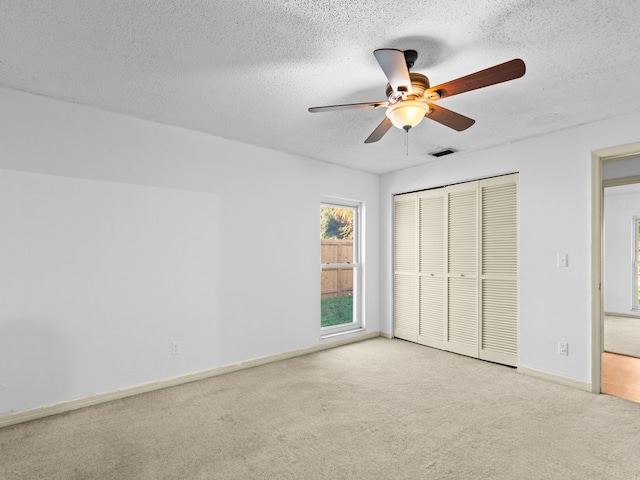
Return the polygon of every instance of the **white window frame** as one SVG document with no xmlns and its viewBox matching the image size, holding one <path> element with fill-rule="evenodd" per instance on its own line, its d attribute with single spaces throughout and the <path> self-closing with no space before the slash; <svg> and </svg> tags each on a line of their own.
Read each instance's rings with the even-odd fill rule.
<svg viewBox="0 0 640 480">
<path fill-rule="evenodd" d="M 632 243 L 633 247 L 632 268 L 632 310 L 636 311 L 640 310 L 640 305 L 638 291 L 639 284 L 638 281 L 638 269 L 640 265 L 640 260 L 638 252 L 640 245 L 638 239 L 638 233 L 640 226 L 640 216 L 633 216 L 633 239 Z"/>
<path fill-rule="evenodd" d="M 353 251 L 353 263 L 320 264 L 320 272 L 327 269 L 353 269 L 353 291 L 352 295 L 353 307 L 353 322 L 344 324 L 322 327 L 320 323 L 321 318 L 317 319 L 321 334 L 321 338 L 325 338 L 352 332 L 364 330 L 363 300 L 363 261 L 362 257 L 363 247 L 362 229 L 363 206 L 363 202 L 327 197 L 323 197 L 320 202 L 320 208 L 325 207 L 349 208 L 354 209 L 354 223 L 353 230 L 354 234 Z"/>
</svg>

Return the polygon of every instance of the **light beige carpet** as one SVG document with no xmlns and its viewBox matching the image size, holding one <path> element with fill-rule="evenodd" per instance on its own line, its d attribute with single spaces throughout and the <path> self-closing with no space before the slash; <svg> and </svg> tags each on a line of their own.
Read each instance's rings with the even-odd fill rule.
<svg viewBox="0 0 640 480">
<path fill-rule="evenodd" d="M 620 317 L 619 316 L 605 315 L 604 320 L 604 350 L 608 352 L 616 353 L 636 357 L 640 357 L 640 318 Z"/>
<path fill-rule="evenodd" d="M 542 479 L 640 479 L 640 405 L 614 397 L 588 393 L 518 374 L 513 369 L 405 342 L 380 338 L 93 407 L 0 430 L 0 476 L 3 480 L 46 479 L 368 479 L 503 479 L 507 480 Z"/>
</svg>

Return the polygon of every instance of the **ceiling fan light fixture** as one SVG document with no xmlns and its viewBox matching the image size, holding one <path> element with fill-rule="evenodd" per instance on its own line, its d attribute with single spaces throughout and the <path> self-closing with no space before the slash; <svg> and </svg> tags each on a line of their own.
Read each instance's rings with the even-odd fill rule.
<svg viewBox="0 0 640 480">
<path fill-rule="evenodd" d="M 407 130 L 418 125 L 429 111 L 429 108 L 427 104 L 421 101 L 415 100 L 405 100 L 389 106 L 386 112 L 386 116 L 390 119 L 393 125 L 397 128 Z"/>
<path fill-rule="evenodd" d="M 394 126 L 407 132 L 421 122 L 426 115 L 431 120 L 459 132 L 466 130 L 474 124 L 475 120 L 440 106 L 436 101 L 440 99 L 501 83 L 522 77 L 527 69 L 524 62 L 517 58 L 432 87 L 427 77 L 423 74 L 409 71 L 418 56 L 415 50 L 402 50 L 387 48 L 374 50 L 375 56 L 388 81 L 385 92 L 388 101 L 335 105 L 309 108 L 309 112 L 317 112 L 333 110 L 386 107 L 386 117 L 365 140 L 366 144 L 377 142 Z"/>
</svg>

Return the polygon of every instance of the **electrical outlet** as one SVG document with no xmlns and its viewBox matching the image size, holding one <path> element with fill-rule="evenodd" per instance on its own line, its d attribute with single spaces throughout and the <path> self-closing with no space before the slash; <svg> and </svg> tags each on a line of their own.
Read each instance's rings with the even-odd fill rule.
<svg viewBox="0 0 640 480">
<path fill-rule="evenodd" d="M 568 254 L 564 253 L 565 254 L 557 254 L 557 267 L 565 268 L 568 267 Z"/>
<path fill-rule="evenodd" d="M 175 341 L 171 343 L 171 354 L 174 355 L 179 355 L 181 352 L 181 346 L 180 342 L 176 341 Z"/>
<path fill-rule="evenodd" d="M 568 343 L 566 342 L 558 342 L 558 353 L 559 355 L 568 356 Z"/>
</svg>

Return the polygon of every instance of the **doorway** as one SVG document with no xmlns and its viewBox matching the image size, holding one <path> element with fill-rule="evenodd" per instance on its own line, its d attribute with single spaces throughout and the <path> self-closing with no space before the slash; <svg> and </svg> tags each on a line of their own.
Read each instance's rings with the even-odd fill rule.
<svg viewBox="0 0 640 480">
<path fill-rule="evenodd" d="M 592 295 L 592 326 L 592 384 L 594 392 L 602 392 L 640 402 L 640 305 L 638 289 L 639 242 L 640 210 L 640 144 L 633 144 L 593 152 L 592 231 L 592 270 L 593 274 Z"/>
</svg>

